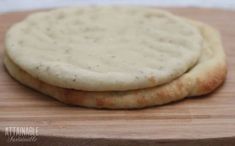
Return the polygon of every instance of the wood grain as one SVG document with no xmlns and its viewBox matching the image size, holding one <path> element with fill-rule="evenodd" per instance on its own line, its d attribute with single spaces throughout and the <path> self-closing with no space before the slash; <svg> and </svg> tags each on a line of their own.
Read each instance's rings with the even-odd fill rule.
<svg viewBox="0 0 235 146">
<path fill-rule="evenodd" d="M 2 58 L 4 47 L 4 35 L 8 27 L 18 21 L 22 20 L 24 17 L 33 12 L 25 12 L 6 14 L 0 15 L 0 115 L 0 145 L 16 145 L 21 143 L 10 143 L 6 141 L 7 137 L 4 134 L 5 127 L 12 126 L 34 126 L 39 127 L 39 135 L 36 142 L 23 143 L 26 145 L 95 145 L 99 146 L 104 145 L 195 145 L 235 145 L 235 50 L 235 12 L 229 11 L 209 9 L 184 8 L 178 9 L 170 8 L 170 12 L 205 22 L 217 28 L 221 33 L 224 46 L 228 60 L 228 75 L 226 81 L 222 87 L 212 94 L 197 98 L 192 98 L 163 106 L 139 110 L 103 110 L 89 109 L 65 105 L 51 98 L 30 89 L 18 83 L 9 76 L 3 66 L 2 62 Z"/>
</svg>

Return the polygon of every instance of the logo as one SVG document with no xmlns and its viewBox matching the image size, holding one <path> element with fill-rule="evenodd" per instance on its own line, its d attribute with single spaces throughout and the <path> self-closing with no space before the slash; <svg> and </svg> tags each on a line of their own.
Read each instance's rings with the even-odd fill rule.
<svg viewBox="0 0 235 146">
<path fill-rule="evenodd" d="M 38 132 L 38 127 L 5 127 L 5 136 L 7 137 L 7 141 L 10 142 L 35 142 L 37 140 Z"/>
</svg>

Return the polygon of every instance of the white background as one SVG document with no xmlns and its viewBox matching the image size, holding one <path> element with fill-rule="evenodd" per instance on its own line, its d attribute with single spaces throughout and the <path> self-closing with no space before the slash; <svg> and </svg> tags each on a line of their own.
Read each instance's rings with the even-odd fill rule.
<svg viewBox="0 0 235 146">
<path fill-rule="evenodd" d="M 44 8 L 60 7 L 64 6 L 85 5 L 93 4 L 100 5 L 118 4 L 120 5 L 124 4 L 125 5 L 135 5 L 166 6 L 178 6 L 185 7 L 189 6 L 194 7 L 207 7 L 211 8 L 212 7 L 216 8 L 229 9 L 235 10 L 235 0 L 0 0 L 0 12 L 20 11 L 24 10 L 28 10 Z"/>
</svg>

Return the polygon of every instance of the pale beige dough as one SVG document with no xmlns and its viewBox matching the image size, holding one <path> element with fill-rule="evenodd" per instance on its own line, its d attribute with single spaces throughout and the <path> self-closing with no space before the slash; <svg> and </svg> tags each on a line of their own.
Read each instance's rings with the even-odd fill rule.
<svg viewBox="0 0 235 146">
<path fill-rule="evenodd" d="M 46 83 L 64 88 L 88 91 L 113 91 L 139 89 L 152 87 L 164 84 L 170 82 L 180 76 L 196 64 L 200 56 L 202 45 L 202 38 L 198 30 L 183 19 L 164 11 L 151 8 L 133 7 L 82 7 L 78 8 L 68 8 L 36 13 L 31 15 L 24 20 L 12 26 L 6 35 L 6 52 L 15 64 L 32 76 Z"/>
</svg>

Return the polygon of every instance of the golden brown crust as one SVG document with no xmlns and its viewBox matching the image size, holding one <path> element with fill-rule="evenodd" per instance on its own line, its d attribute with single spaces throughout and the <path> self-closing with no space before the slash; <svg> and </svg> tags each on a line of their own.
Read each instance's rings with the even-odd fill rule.
<svg viewBox="0 0 235 146">
<path fill-rule="evenodd" d="M 220 84 L 222 84 L 225 79 L 227 73 L 227 69 L 226 64 L 218 64 L 214 69 L 207 72 L 206 72 L 204 76 L 197 78 L 196 82 L 197 86 L 196 90 L 194 91 L 194 95 L 201 95 L 209 93 L 216 89 Z"/>
<path fill-rule="evenodd" d="M 227 68 L 226 57 L 223 50 L 222 44 L 219 33 L 218 34 L 217 30 L 205 24 L 198 22 L 192 21 L 190 22 L 197 26 L 200 30 L 202 35 L 206 41 L 205 42 L 204 50 L 206 50 L 202 56 L 202 57 L 201 61 L 197 67 L 196 73 L 192 74 L 195 78 L 195 86 L 190 95 L 188 96 L 197 96 L 207 94 L 213 91 L 223 83 L 226 77 L 227 73 Z M 200 65 L 201 62 L 204 64 Z"/>
</svg>

